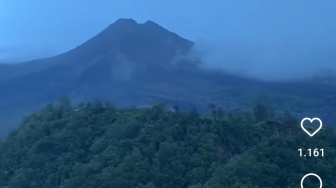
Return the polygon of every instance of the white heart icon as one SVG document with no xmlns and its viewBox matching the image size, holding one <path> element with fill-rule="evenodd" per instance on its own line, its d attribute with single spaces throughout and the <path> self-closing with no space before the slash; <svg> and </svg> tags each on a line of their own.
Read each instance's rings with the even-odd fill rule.
<svg viewBox="0 0 336 188">
<path fill-rule="evenodd" d="M 322 123 L 321 119 L 314 117 L 316 118 L 310 119 L 312 118 L 306 118 L 302 119 L 301 123 L 301 127 L 309 136 L 313 137 L 322 127 Z M 314 120 L 315 122 L 315 120 L 319 122 L 319 126 L 317 130 L 315 132 L 311 133 L 307 130 L 306 130 L 304 126 L 304 122 L 308 120 L 309 121 L 311 122 L 309 123 L 313 123 Z"/>
</svg>

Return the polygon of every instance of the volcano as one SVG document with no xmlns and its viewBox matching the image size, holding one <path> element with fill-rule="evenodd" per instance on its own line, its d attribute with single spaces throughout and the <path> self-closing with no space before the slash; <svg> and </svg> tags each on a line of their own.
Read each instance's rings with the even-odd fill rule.
<svg viewBox="0 0 336 188">
<path fill-rule="evenodd" d="M 138 106 L 151 105 L 158 102 L 189 108 L 191 107 L 204 108 L 211 102 L 229 109 L 242 107 L 247 105 L 256 98 L 260 98 L 259 93 L 267 93 L 276 94 L 276 99 L 281 106 L 287 100 L 307 99 L 314 102 L 319 99 L 318 104 L 333 104 L 330 98 L 326 98 L 321 101 L 321 97 L 329 96 L 335 92 L 335 87 L 327 87 L 320 84 L 302 83 L 282 83 L 276 84 L 266 83 L 213 71 L 208 71 L 201 68 L 201 60 L 194 58 L 190 55 L 195 43 L 180 36 L 151 21 L 139 23 L 132 19 L 119 19 L 101 32 L 84 43 L 69 51 L 53 57 L 16 64 L 0 64 L 0 110 L 1 134 L 7 134 L 16 124 L 22 116 L 30 113 L 44 105 L 53 101 L 60 96 L 69 96 L 73 102 L 77 102 L 98 99 L 104 101 L 110 101 L 117 106 Z M 277 99 L 282 92 L 287 98 Z M 315 92 L 309 92 L 313 87 Z M 257 92 L 258 97 L 254 97 Z"/>
</svg>

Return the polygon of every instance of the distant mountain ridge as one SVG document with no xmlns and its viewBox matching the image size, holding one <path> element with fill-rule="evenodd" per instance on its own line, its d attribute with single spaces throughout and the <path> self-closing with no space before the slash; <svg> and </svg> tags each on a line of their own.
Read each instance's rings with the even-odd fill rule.
<svg viewBox="0 0 336 188">
<path fill-rule="evenodd" d="M 186 107 L 206 108 L 211 102 L 229 109 L 247 106 L 257 98 L 250 93 L 273 93 L 266 99 L 274 97 L 273 92 L 280 96 L 282 92 L 293 101 L 317 99 L 319 105 L 331 105 L 336 103 L 334 99 L 322 98 L 336 92 L 335 87 L 327 87 L 322 84 L 309 85 L 308 83 L 290 83 L 270 84 L 230 75 L 203 70 L 199 67 L 198 63 L 187 58 L 194 45 L 192 41 L 185 39 L 150 20 L 141 24 L 131 19 L 119 19 L 101 32 L 84 43 L 69 51 L 53 57 L 12 65 L 0 65 L 0 118 L 2 134 L 6 134 L 22 116 L 36 110 L 41 106 L 52 101 L 63 95 L 67 95 L 75 102 L 98 99 L 103 100 L 108 100 L 119 106 L 135 106 L 150 105 L 159 101 L 169 104 L 174 104 Z M 283 105 L 284 101 L 290 100 L 281 100 L 278 105 Z"/>
</svg>

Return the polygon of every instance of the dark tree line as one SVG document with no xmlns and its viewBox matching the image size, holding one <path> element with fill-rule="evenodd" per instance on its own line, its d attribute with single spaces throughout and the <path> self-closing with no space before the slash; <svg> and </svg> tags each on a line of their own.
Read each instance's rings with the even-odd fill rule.
<svg viewBox="0 0 336 188">
<path fill-rule="evenodd" d="M 82 103 L 73 107 L 68 100 L 64 99 L 58 103 L 48 105 L 39 112 L 24 118 L 21 126 L 0 143 L 0 187 L 7 188 L 160 188 L 283 188 L 298 187 L 302 176 L 310 172 L 318 173 L 324 180 L 324 187 L 333 187 L 336 183 L 336 170 L 335 149 L 336 137 L 332 128 L 325 128 L 313 139 L 309 137 L 300 129 L 298 120 L 288 115 L 276 115 L 269 107 L 262 105 L 256 105 L 252 111 L 240 111 L 226 112 L 212 105 L 212 114 L 202 115 L 195 110 L 184 112 L 175 107 L 169 111 L 163 104 L 156 105 L 151 108 L 131 109 L 119 109 L 110 104 L 101 102 L 91 103 Z M 325 148 L 325 154 L 324 158 L 300 158 L 297 149 L 308 148 Z M 315 179 L 308 179 L 307 186 L 316 187 Z"/>
</svg>

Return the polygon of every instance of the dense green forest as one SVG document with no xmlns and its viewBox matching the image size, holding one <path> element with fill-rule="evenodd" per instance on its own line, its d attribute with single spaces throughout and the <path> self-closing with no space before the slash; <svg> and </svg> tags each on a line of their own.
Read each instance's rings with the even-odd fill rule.
<svg viewBox="0 0 336 188">
<path fill-rule="evenodd" d="M 161 104 L 156 105 L 150 108 L 137 108 L 125 109 L 117 108 L 110 104 L 101 102 L 83 103 L 74 106 L 67 100 L 62 100 L 56 103 L 48 105 L 36 113 L 24 118 L 20 127 L 0 142 L 0 188 L 7 188 L 192 188 L 299 188 L 301 178 L 308 173 L 317 173 L 323 180 L 323 187 L 334 187 L 336 183 L 336 151 L 335 147 L 336 137 L 333 128 L 325 126 L 316 136 L 312 138 L 306 135 L 300 128 L 300 121 L 289 114 L 276 115 L 272 109 L 259 103 L 250 111 L 238 111 L 224 112 L 221 108 L 211 105 L 211 113 L 205 115 L 199 113 L 195 110 L 183 111 L 176 107 L 170 109 Z M 299 157 L 298 148 L 325 148 L 325 157 Z M 317 181 L 313 178 L 309 178 L 305 183 L 305 187 L 318 187 Z"/>
</svg>

